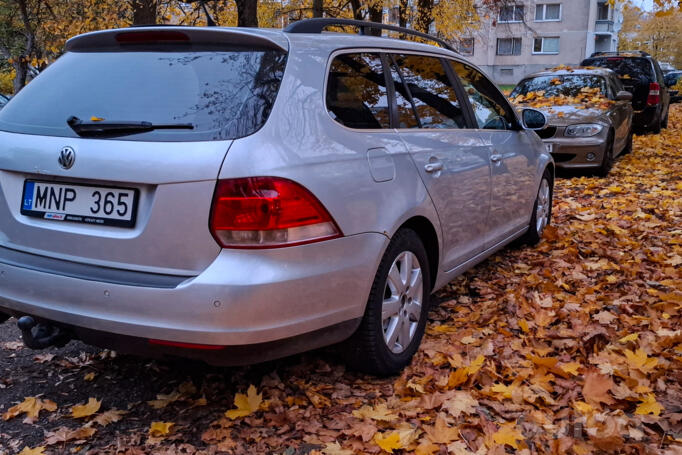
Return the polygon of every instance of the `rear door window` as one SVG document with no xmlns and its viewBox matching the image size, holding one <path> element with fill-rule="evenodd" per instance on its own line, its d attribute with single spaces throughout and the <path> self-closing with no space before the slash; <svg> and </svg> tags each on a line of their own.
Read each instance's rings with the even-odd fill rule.
<svg viewBox="0 0 682 455">
<path fill-rule="evenodd" d="M 69 137 L 77 137 L 76 133 L 66 124 L 72 115 L 89 122 L 93 117 L 111 121 L 136 122 L 142 121 L 157 124 L 192 123 L 192 130 L 158 130 L 114 137 L 118 140 L 157 141 L 198 141 L 234 139 L 252 134 L 262 127 L 270 113 L 280 86 L 286 62 L 286 53 L 278 50 L 222 47 L 218 50 L 165 51 L 158 46 L 154 49 L 134 51 L 98 52 L 69 52 L 56 61 L 17 95 L 15 100 L 0 111 L 0 130 L 19 133 Z"/>
<path fill-rule="evenodd" d="M 462 108 L 440 58 L 416 55 L 391 55 L 397 65 L 404 84 L 408 90 L 419 118 L 422 128 L 440 129 L 445 128 L 466 128 L 466 123 Z M 396 81 L 396 91 L 400 91 L 400 86 Z"/>
<path fill-rule="evenodd" d="M 385 77 L 381 58 L 378 53 L 358 53 L 356 54 L 341 54 L 334 58 L 331 65 L 327 87 L 326 98 L 327 108 L 330 114 L 336 121 L 349 128 L 366 129 L 375 129 L 390 128 L 390 110 Z"/>
</svg>

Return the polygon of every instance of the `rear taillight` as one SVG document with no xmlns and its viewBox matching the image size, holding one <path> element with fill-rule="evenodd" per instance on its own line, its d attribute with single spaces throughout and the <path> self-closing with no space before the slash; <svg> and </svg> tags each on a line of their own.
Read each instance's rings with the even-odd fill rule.
<svg viewBox="0 0 682 455">
<path fill-rule="evenodd" d="M 252 177 L 246 178 L 222 180 L 218 182 L 213 204 L 210 223 L 211 232 L 218 243 L 224 248 L 270 248 L 296 245 L 340 237 L 341 233 L 333 219 L 317 198 L 304 187 L 293 181 L 276 177 Z"/>
<path fill-rule="evenodd" d="M 660 86 L 659 84 L 654 82 L 649 84 L 649 92 L 647 100 L 647 104 L 650 105 L 655 105 L 659 104 L 660 100 Z"/>
</svg>

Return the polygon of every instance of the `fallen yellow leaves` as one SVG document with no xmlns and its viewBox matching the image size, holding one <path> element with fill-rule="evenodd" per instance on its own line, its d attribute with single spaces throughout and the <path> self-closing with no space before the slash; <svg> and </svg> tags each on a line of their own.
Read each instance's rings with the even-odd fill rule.
<svg viewBox="0 0 682 455">
<path fill-rule="evenodd" d="M 652 414 L 656 416 L 660 415 L 660 414 L 663 409 L 663 407 L 657 402 L 654 394 L 647 394 L 642 400 L 642 401 L 637 407 L 635 413 L 642 415 Z"/>
<path fill-rule="evenodd" d="M 166 436 L 170 433 L 172 428 L 175 424 L 172 422 L 152 422 L 149 429 L 149 436 L 157 438 Z"/>
<path fill-rule="evenodd" d="M 86 404 L 82 405 L 77 405 L 72 407 L 72 412 L 71 416 L 74 418 L 79 418 L 88 417 L 98 412 L 101 405 L 101 401 L 91 397 Z"/>
<path fill-rule="evenodd" d="M 398 419 L 399 417 L 388 409 L 386 404 L 383 403 L 373 407 L 366 405 L 361 407 L 361 408 L 352 412 L 352 415 L 358 418 L 364 418 L 388 422 L 393 421 Z"/>
<path fill-rule="evenodd" d="M 229 410 L 225 412 L 225 416 L 231 419 L 247 416 L 259 410 L 262 403 L 262 394 L 258 394 L 256 387 L 250 384 L 246 395 L 239 393 L 235 394 L 234 403 L 236 409 Z"/>
<path fill-rule="evenodd" d="M 517 428 L 515 423 L 511 422 L 511 423 L 501 425 L 501 426 L 492 436 L 494 443 L 504 445 L 508 445 L 513 448 L 517 450 L 519 449 L 519 442 L 524 440 L 524 437 L 520 430 Z"/>
<path fill-rule="evenodd" d="M 37 419 L 41 410 L 45 410 L 49 412 L 54 412 L 57 408 L 57 404 L 50 400 L 44 400 L 34 397 L 26 397 L 23 402 L 10 408 L 8 411 L 3 414 L 3 420 L 7 421 L 23 413 L 27 414 L 24 422 L 31 423 Z"/>
<path fill-rule="evenodd" d="M 19 454 L 20 455 L 45 455 L 44 450 L 45 452 L 45 447 L 41 446 L 32 449 L 28 447 L 24 447 Z"/>
</svg>

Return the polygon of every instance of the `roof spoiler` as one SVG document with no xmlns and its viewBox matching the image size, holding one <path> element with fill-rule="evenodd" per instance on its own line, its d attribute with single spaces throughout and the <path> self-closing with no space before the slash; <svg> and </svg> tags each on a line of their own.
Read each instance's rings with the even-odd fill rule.
<svg viewBox="0 0 682 455">
<path fill-rule="evenodd" d="M 166 44 L 218 46 L 225 45 L 250 46 L 283 51 L 288 51 L 288 45 L 285 37 L 278 38 L 274 33 L 270 36 L 248 30 L 241 30 L 234 28 L 222 28 L 212 27 L 208 28 L 175 26 L 149 26 L 91 32 L 68 39 L 64 49 L 69 52 L 100 50 L 123 49 L 132 44 L 150 44 L 155 45 Z"/>
</svg>

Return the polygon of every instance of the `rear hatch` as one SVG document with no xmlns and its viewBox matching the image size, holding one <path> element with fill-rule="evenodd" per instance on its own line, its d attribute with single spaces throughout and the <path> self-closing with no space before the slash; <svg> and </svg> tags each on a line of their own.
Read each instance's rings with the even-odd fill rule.
<svg viewBox="0 0 682 455">
<path fill-rule="evenodd" d="M 76 37 L 67 44 L 67 53 L 27 86 L 0 111 L 0 250 L 33 254 L 85 264 L 145 272 L 192 276 L 201 272 L 221 252 L 208 227 L 212 199 L 222 162 L 233 140 L 255 133 L 266 121 L 280 86 L 286 60 L 286 43 L 278 35 L 220 29 L 166 28 L 121 29 Z"/>
<path fill-rule="evenodd" d="M 609 56 L 607 57 L 598 57 L 585 59 L 582 63 L 583 66 L 591 66 L 608 68 L 617 73 L 626 90 L 633 94 L 632 106 L 636 110 L 643 110 L 647 105 L 647 100 L 650 89 L 649 84 L 656 81 L 653 67 L 651 63 L 648 59 L 640 57 Z"/>
</svg>

